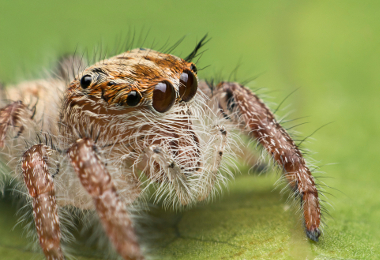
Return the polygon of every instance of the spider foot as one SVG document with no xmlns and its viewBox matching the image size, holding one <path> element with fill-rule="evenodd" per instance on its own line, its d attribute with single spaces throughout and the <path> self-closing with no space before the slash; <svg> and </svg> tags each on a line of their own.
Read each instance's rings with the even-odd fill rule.
<svg viewBox="0 0 380 260">
<path fill-rule="evenodd" d="M 319 236 L 321 235 L 321 231 L 317 228 L 316 228 L 312 230 L 307 230 L 306 228 L 306 234 L 308 238 L 316 242 L 320 241 L 319 240 Z"/>
</svg>

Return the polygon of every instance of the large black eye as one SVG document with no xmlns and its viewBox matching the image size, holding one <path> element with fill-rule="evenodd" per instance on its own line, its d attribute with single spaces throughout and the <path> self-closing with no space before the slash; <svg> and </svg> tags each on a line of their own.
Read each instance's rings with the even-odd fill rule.
<svg viewBox="0 0 380 260">
<path fill-rule="evenodd" d="M 173 105 L 175 101 L 176 96 L 175 94 L 175 90 L 171 83 L 167 81 L 163 81 L 163 82 L 158 83 L 155 87 L 153 91 L 153 99 L 152 104 L 154 109 L 157 111 L 162 113 L 168 111 Z"/>
<path fill-rule="evenodd" d="M 86 75 L 82 77 L 80 81 L 80 84 L 83 89 L 85 89 L 91 85 L 92 81 L 92 77 L 90 75 Z"/>
<path fill-rule="evenodd" d="M 128 95 L 126 102 L 128 106 L 136 106 L 140 101 L 142 97 L 141 96 L 138 92 L 134 91 L 131 91 Z"/>
<path fill-rule="evenodd" d="M 181 74 L 180 79 L 179 94 L 182 100 L 186 102 L 190 101 L 195 95 L 197 91 L 198 85 L 197 79 L 196 78 L 194 74 L 190 71 L 186 70 Z"/>
</svg>

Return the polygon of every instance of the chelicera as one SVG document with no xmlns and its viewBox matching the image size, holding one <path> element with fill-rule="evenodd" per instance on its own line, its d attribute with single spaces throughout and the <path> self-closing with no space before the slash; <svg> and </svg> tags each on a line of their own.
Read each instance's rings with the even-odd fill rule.
<svg viewBox="0 0 380 260">
<path fill-rule="evenodd" d="M 134 226 L 126 206 L 136 203 L 147 193 L 148 187 L 155 186 L 155 201 L 162 201 L 164 205 L 179 207 L 206 200 L 233 174 L 219 169 L 228 165 L 235 152 L 232 130 L 238 130 L 262 146 L 281 170 L 290 187 L 301 201 L 306 234 L 309 239 L 317 241 L 320 234 L 320 203 L 315 182 L 300 150 L 269 109 L 258 97 L 247 88 L 235 82 L 221 82 L 215 85 L 198 80 L 197 68 L 192 61 L 203 44 L 204 38 L 186 59 L 148 49 L 135 49 L 88 66 L 73 62 L 68 66 L 62 65 L 60 76 L 44 80 L 27 82 L 20 86 L 21 92 L 8 89 L 8 96 L 15 101 L 0 108 L 0 142 L 4 161 L 12 170 L 12 176 L 20 182 L 33 207 L 34 220 L 40 244 L 47 259 L 64 259 L 64 251 L 61 247 L 61 227 L 58 211 L 66 206 L 72 206 L 82 209 L 95 209 L 106 233 L 118 253 L 125 259 L 144 259 L 145 257 L 135 232 Z M 39 99 L 34 106 L 27 105 L 34 97 Z M 75 68 L 75 74 L 68 70 L 70 66 Z"/>
</svg>

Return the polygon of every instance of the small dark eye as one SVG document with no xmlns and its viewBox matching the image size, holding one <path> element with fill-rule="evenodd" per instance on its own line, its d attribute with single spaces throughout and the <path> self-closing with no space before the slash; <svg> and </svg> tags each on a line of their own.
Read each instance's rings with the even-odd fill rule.
<svg viewBox="0 0 380 260">
<path fill-rule="evenodd" d="M 186 70 L 181 74 L 180 79 L 179 94 L 182 100 L 186 102 L 190 101 L 195 95 L 197 91 L 198 85 L 197 79 L 196 78 L 194 74 L 190 71 Z"/>
<path fill-rule="evenodd" d="M 191 64 L 191 65 L 190 69 L 196 74 L 197 74 L 197 70 L 198 71 L 196 66 L 194 65 L 196 64 Z"/>
<path fill-rule="evenodd" d="M 128 95 L 126 102 L 128 106 L 136 106 L 140 102 L 142 98 L 140 94 L 139 93 L 135 91 L 131 91 Z"/>
<path fill-rule="evenodd" d="M 176 96 L 174 87 L 171 83 L 167 81 L 163 81 L 163 82 L 158 83 L 155 87 L 153 91 L 153 99 L 152 104 L 154 109 L 157 111 L 162 113 L 168 111 L 174 104 Z"/>
<path fill-rule="evenodd" d="M 91 85 L 92 81 L 92 77 L 90 75 L 86 75 L 82 77 L 80 81 L 80 84 L 83 89 L 85 89 Z"/>
</svg>

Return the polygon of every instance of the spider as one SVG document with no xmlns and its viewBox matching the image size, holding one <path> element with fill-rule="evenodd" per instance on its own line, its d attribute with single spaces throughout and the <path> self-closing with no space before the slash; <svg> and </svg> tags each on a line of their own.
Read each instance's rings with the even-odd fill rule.
<svg viewBox="0 0 380 260">
<path fill-rule="evenodd" d="M 234 133 L 238 130 L 262 147 L 279 167 L 289 186 L 300 200 L 306 234 L 309 239 L 317 241 L 320 235 L 320 202 L 314 179 L 298 147 L 262 100 L 247 88 L 235 82 L 221 82 L 216 85 L 198 79 L 196 66 L 192 61 L 206 41 L 204 37 L 186 58 L 182 59 L 167 53 L 161 53 L 150 49 L 138 48 L 98 62 L 90 66 L 84 66 L 82 59 L 62 62 L 58 77 L 28 82 L 19 85 L 17 89 L 8 89 L 7 96 L 17 101 L 5 103 L 0 110 L 0 146 L 2 150 L 2 159 L 12 171 L 6 173 L 20 183 L 20 188 L 27 196 L 27 200 L 32 206 L 34 222 L 40 245 L 47 259 L 65 259 L 61 244 L 62 236 L 62 226 L 58 212 L 67 205 L 82 209 L 95 209 L 106 234 L 120 256 L 126 259 L 144 259 L 144 252 L 137 237 L 129 208 L 153 188 L 154 201 L 162 201 L 165 206 L 180 207 L 208 199 L 233 175 L 228 169 L 238 145 Z M 35 98 L 39 99 L 31 106 Z"/>
</svg>

